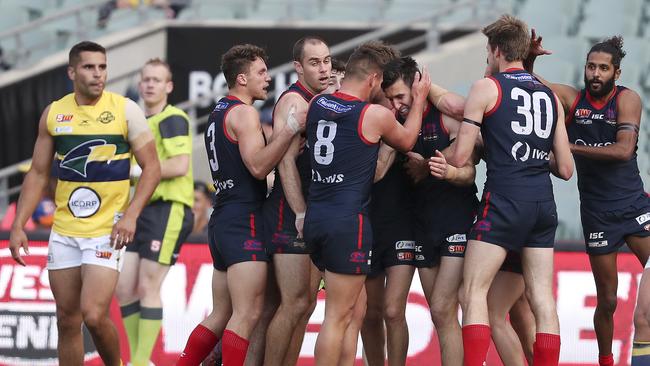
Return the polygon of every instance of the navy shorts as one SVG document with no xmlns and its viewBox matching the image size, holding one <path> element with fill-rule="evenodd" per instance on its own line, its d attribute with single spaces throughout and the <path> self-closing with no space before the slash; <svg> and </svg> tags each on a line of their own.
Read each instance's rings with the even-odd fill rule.
<svg viewBox="0 0 650 366">
<path fill-rule="evenodd" d="M 331 272 L 345 274 L 366 274 L 370 273 L 372 250 L 372 228 L 367 216 L 362 214 L 338 218 L 316 220 L 311 218 L 308 209 L 304 229 L 305 240 L 313 249 L 311 256 L 313 263 L 322 271 L 326 270 Z"/>
<path fill-rule="evenodd" d="M 208 233 L 209 241 L 209 246 L 213 261 L 213 265 L 216 270 L 222 271 L 226 271 L 229 266 L 242 262 L 253 261 L 269 261 L 263 239 L 264 227 L 262 220 L 262 211 L 259 209 L 246 213 L 234 214 L 230 212 L 223 211 L 219 212 L 215 210 L 210 220 Z"/>
<path fill-rule="evenodd" d="M 521 254 L 515 251 L 508 251 L 505 259 L 499 271 L 505 271 L 519 274 L 523 274 L 522 262 L 521 258 Z"/>
<path fill-rule="evenodd" d="M 506 249 L 520 252 L 523 247 L 544 248 L 552 248 L 554 245 L 556 228 L 558 224 L 555 200 L 535 201 L 525 201 L 515 200 L 493 192 L 485 192 L 479 208 L 477 221 L 471 229 L 469 239 L 481 241 L 500 246 Z"/>
<path fill-rule="evenodd" d="M 454 199 L 446 202 L 430 201 L 417 204 L 415 216 L 415 238 L 416 242 L 415 265 L 419 268 L 430 268 L 438 265 L 442 256 L 459 257 L 463 259 L 467 242 L 467 234 L 475 221 L 477 201 L 475 196 L 470 196 L 459 199 Z"/>
<path fill-rule="evenodd" d="M 126 247 L 126 252 L 137 252 L 140 258 L 145 258 L 164 265 L 172 265 L 176 262 L 182 245 L 192 231 L 194 218 L 191 208 L 179 202 L 155 201 L 145 206 L 137 220 L 136 232 L 132 243 Z"/>
<path fill-rule="evenodd" d="M 311 248 L 307 247 L 306 242 L 301 238 L 297 238 L 298 234 L 295 225 L 296 218 L 294 213 L 284 197 L 272 196 L 266 200 L 263 208 L 265 232 L 265 241 L 267 251 L 270 257 L 274 254 L 311 254 Z"/>
<path fill-rule="evenodd" d="M 589 210 L 581 206 L 581 218 L 586 246 L 586 250 L 589 255 L 593 255 L 608 254 L 617 251 L 625 242 L 625 237 L 630 236 L 646 237 L 650 235 L 650 197 L 643 195 L 633 204 L 628 207 L 616 210 L 606 211 L 595 211 Z"/>
<path fill-rule="evenodd" d="M 391 220 L 373 220 L 373 237 L 374 239 L 372 249 L 373 258 L 372 260 L 371 275 L 381 274 L 388 267 L 399 265 L 414 265 L 415 251 L 415 244 L 412 221 L 398 218 Z"/>
</svg>

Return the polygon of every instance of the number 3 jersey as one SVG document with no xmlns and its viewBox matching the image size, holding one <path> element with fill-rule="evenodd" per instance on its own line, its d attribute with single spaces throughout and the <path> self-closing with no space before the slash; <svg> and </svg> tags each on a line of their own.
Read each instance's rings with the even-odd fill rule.
<svg viewBox="0 0 650 366">
<path fill-rule="evenodd" d="M 260 207 L 266 195 L 266 181 L 257 179 L 249 172 L 242 159 L 237 141 L 228 134 L 226 126 L 226 119 L 229 112 L 235 107 L 245 103 L 233 96 L 226 96 L 217 103 L 209 118 L 208 127 L 204 135 L 207 154 L 213 182 L 217 193 L 216 198 L 215 209 L 224 208 L 227 204 L 230 209 L 240 209 L 244 212 Z M 230 206 L 237 203 L 239 206 Z"/>
<path fill-rule="evenodd" d="M 308 143 L 311 149 L 312 182 L 309 189 L 308 206 L 309 215 L 315 219 L 324 218 L 341 217 L 360 214 L 367 214 L 373 180 L 375 172 L 378 150 L 378 144 L 367 141 L 361 133 L 364 114 L 370 104 L 347 94 L 337 92 L 330 95 L 319 95 L 313 99 L 307 115 L 306 128 Z"/>
<path fill-rule="evenodd" d="M 509 69 L 490 77 L 498 87 L 499 95 L 495 106 L 485 114 L 482 122 L 481 131 L 485 147 L 485 158 L 487 165 L 487 173 L 486 190 L 504 195 L 513 199 L 527 201 L 540 201 L 553 199 L 553 191 L 549 173 L 549 157 L 553 144 L 553 138 L 557 121 L 557 103 L 553 92 L 533 76 L 522 69 Z"/>
</svg>

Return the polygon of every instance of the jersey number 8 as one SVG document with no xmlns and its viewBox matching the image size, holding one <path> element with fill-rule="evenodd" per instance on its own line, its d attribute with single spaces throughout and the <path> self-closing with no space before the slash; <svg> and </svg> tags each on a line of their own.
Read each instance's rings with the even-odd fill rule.
<svg viewBox="0 0 650 366">
<path fill-rule="evenodd" d="M 337 128 L 337 124 L 331 121 L 319 120 L 316 134 L 317 140 L 313 147 L 315 161 L 322 165 L 328 165 L 333 161 L 334 146 L 332 142 L 336 135 Z M 326 126 L 328 131 L 326 136 L 324 135 Z"/>
</svg>

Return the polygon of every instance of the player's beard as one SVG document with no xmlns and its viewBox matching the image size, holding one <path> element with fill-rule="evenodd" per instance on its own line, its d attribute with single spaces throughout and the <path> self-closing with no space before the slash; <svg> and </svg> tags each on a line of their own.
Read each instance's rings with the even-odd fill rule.
<svg viewBox="0 0 650 366">
<path fill-rule="evenodd" d="M 615 81 L 613 77 L 608 80 L 604 81 L 602 80 L 598 80 L 601 82 L 601 86 L 599 90 L 593 90 L 592 83 L 593 85 L 593 80 L 588 80 L 585 74 L 584 81 L 586 88 L 592 96 L 596 98 L 600 98 L 605 96 L 609 94 L 613 89 L 615 85 Z"/>
</svg>

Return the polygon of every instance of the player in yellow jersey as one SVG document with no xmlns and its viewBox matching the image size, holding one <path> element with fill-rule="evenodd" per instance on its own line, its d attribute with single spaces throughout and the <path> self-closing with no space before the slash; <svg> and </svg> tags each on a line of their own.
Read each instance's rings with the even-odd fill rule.
<svg viewBox="0 0 650 366">
<path fill-rule="evenodd" d="M 181 110 L 167 103 L 168 95 L 173 90 L 172 75 L 168 64 L 160 59 L 152 59 L 145 64 L 140 73 L 139 92 L 144 102 L 148 124 L 154 136 L 156 148 L 161 165 L 161 181 L 139 218 L 133 245 L 128 245 L 124 258 L 125 266 L 120 275 L 116 291 L 130 347 L 130 363 L 134 366 L 147 366 L 160 330 L 163 315 L 160 288 L 171 266 L 175 263 L 182 244 L 192 230 L 193 222 L 192 206 L 194 199 L 194 186 L 191 163 L 192 141 L 188 116 Z"/>
<path fill-rule="evenodd" d="M 81 325 L 83 321 L 89 330 L 103 363 L 109 366 L 121 365 L 118 334 L 108 315 L 110 305 L 122 263 L 123 247 L 133 240 L 137 219 L 160 180 L 160 167 L 153 138 L 143 113 L 136 103 L 121 96 L 104 90 L 107 74 L 106 50 L 96 43 L 84 41 L 72 47 L 69 54 L 68 76 L 73 82 L 74 92 L 50 104 L 42 113 L 30 171 L 26 175 L 10 237 L 10 250 L 15 261 L 24 266 L 19 249 L 28 254 L 28 242 L 23 227 L 35 208 L 48 181 L 53 155 L 58 166 L 58 182 L 55 196 L 56 208 L 53 227 L 48 246 L 48 267 L 50 285 L 56 304 L 59 365 L 82 365 L 84 352 Z M 143 171 L 133 197 L 129 204 L 129 176 L 131 152 L 135 156 Z"/>
</svg>

